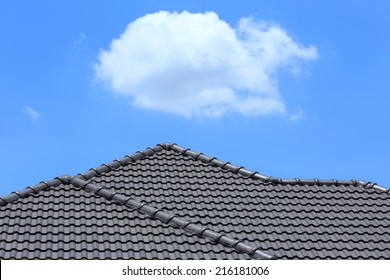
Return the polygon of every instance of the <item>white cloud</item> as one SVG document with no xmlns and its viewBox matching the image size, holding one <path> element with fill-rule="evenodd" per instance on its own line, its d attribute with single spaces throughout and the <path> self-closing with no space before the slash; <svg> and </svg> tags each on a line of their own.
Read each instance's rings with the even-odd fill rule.
<svg viewBox="0 0 390 280">
<path fill-rule="evenodd" d="M 32 108 L 29 106 L 25 106 L 24 109 L 27 114 L 33 119 L 36 120 L 40 118 L 41 117 L 41 113 L 40 113 L 36 111 Z"/>
<path fill-rule="evenodd" d="M 192 14 L 188 12 L 177 13 L 157 12 L 137 19 L 129 24 L 123 34 L 118 38 L 113 40 L 108 50 L 101 50 L 95 68 L 96 77 L 107 84 L 116 93 L 131 97 L 136 106 L 173 113 L 189 117 L 194 116 L 219 117 L 229 113 L 239 113 L 245 115 L 258 115 L 286 113 L 284 101 L 279 92 L 276 76 L 280 67 L 288 67 L 294 71 L 299 69 L 301 61 L 317 59 L 317 52 L 314 46 L 304 47 L 299 44 L 279 26 L 248 18 L 242 18 L 235 29 L 222 20 L 213 12 Z"/>
</svg>

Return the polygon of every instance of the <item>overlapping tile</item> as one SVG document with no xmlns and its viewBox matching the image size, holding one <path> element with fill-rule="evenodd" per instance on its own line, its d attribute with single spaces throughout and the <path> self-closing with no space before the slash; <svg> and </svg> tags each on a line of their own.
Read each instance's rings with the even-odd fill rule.
<svg viewBox="0 0 390 280">
<path fill-rule="evenodd" d="M 270 184 L 259 180 L 254 180 L 185 156 L 170 150 L 164 150 L 158 153 L 103 175 L 92 178 L 94 182 L 104 183 L 110 189 L 120 191 L 116 182 L 120 182 L 120 190 L 161 208 L 182 213 L 184 217 L 198 220 L 219 230 L 241 236 L 260 246 L 266 242 L 271 244 L 269 248 L 277 258 L 296 258 L 307 249 L 306 258 L 338 258 L 337 250 L 341 250 L 343 258 L 390 258 L 390 221 L 387 214 L 390 209 L 390 200 L 388 195 L 379 190 L 365 190 L 352 184 L 334 185 L 313 185 Z M 133 180 L 132 173 L 143 174 Z M 144 166 L 154 166 L 150 170 Z M 294 252 L 299 249 L 300 253 Z"/>
<path fill-rule="evenodd" d="M 111 192 L 116 192 L 180 217 L 210 228 L 217 232 L 224 233 L 260 248 L 279 258 L 390 258 L 390 222 L 388 214 L 390 209 L 390 195 L 371 184 L 365 184 L 365 189 L 355 181 L 324 181 L 276 180 L 218 160 L 187 150 L 176 145 L 165 144 L 83 174 L 90 183 L 102 186 Z M 102 259 L 109 258 L 208 259 L 248 259 L 251 255 L 239 253 L 233 249 L 184 232 L 160 221 L 153 220 L 137 211 L 109 201 L 104 197 L 98 197 L 70 184 L 59 184 L 57 179 L 54 187 L 17 199 L 6 205 L 0 207 L 0 258 L 95 258 Z"/>
</svg>

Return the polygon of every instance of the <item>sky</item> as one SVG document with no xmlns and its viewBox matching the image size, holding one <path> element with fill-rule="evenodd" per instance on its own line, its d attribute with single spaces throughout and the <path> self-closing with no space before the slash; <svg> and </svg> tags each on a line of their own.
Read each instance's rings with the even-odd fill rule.
<svg viewBox="0 0 390 280">
<path fill-rule="evenodd" d="M 0 9 L 0 196 L 66 174 L 73 175 L 163 142 L 172 142 L 267 175 L 284 178 L 356 179 L 374 182 L 390 188 L 390 125 L 390 5 L 385 1 L 256 1 L 198 1 L 102 1 L 39 0 L 34 1 L 1 1 Z"/>
</svg>

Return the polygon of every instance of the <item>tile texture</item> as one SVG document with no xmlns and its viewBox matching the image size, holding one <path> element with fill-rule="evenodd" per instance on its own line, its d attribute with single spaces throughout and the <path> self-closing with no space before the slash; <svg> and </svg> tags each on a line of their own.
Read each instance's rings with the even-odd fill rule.
<svg viewBox="0 0 390 280">
<path fill-rule="evenodd" d="M 176 145 L 163 144 L 91 170 L 76 177 L 87 181 L 81 187 L 69 178 L 57 181 L 38 191 L 32 187 L 27 191 L 2 198 L 0 206 L 0 258 L 55 259 L 247 259 L 255 257 L 245 249 L 240 250 L 240 245 L 247 245 L 278 259 L 390 259 L 390 195 L 388 190 L 369 183 L 357 181 L 301 180 L 285 180 L 268 177 L 191 151 Z M 221 235 L 217 239 L 211 240 L 198 233 L 174 227 L 163 219 L 152 219 L 142 211 L 110 200 L 115 193 L 165 213 L 170 213 L 220 234 L 243 243 L 234 248 L 226 245 Z M 88 185 L 99 187 L 101 195 L 88 192 Z"/>
</svg>

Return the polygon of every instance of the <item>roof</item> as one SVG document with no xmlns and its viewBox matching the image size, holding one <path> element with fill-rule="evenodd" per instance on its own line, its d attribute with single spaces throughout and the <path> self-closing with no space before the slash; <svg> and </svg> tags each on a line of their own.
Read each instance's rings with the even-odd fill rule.
<svg viewBox="0 0 390 280">
<path fill-rule="evenodd" d="M 283 179 L 266 176 L 171 143 L 163 143 L 74 176 L 64 175 L 0 198 L 0 258 L 5 259 L 216 259 L 331 259 L 337 258 L 390 259 L 390 190 L 369 182 L 354 180 L 323 180 Z"/>
</svg>

